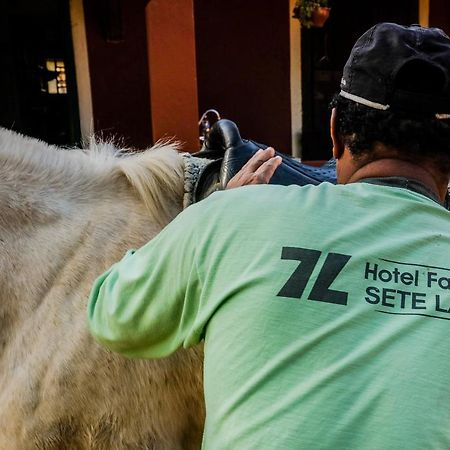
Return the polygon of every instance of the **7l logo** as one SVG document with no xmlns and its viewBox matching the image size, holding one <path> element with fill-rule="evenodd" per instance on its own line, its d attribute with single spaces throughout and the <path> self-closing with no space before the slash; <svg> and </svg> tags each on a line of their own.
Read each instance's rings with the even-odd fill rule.
<svg viewBox="0 0 450 450">
<path fill-rule="evenodd" d="M 322 253 L 317 250 L 293 247 L 283 247 L 282 252 L 281 259 L 286 260 L 295 260 L 301 262 L 286 283 L 276 296 L 285 297 L 300 299 L 302 295 Z M 335 253 L 328 253 L 315 282 L 308 296 L 309 300 L 345 305 L 347 304 L 348 292 L 334 290 L 329 288 L 352 256 Z"/>
</svg>

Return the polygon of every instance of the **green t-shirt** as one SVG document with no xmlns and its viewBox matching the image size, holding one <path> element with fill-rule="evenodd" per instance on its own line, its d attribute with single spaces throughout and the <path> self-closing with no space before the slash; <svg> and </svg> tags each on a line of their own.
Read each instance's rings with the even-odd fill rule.
<svg viewBox="0 0 450 450">
<path fill-rule="evenodd" d="M 204 380 L 207 414 L 203 446 L 210 450 L 371 449 L 450 449 L 450 390 L 446 384 L 450 371 L 450 360 L 446 355 L 447 338 L 450 334 L 450 213 L 429 198 L 409 190 L 363 183 L 335 186 L 324 182 L 319 186 L 253 186 L 217 193 L 184 211 L 151 242 L 127 256 L 96 281 L 89 303 L 90 330 L 103 345 L 129 356 L 149 358 L 164 357 L 180 347 L 205 342 Z"/>
</svg>

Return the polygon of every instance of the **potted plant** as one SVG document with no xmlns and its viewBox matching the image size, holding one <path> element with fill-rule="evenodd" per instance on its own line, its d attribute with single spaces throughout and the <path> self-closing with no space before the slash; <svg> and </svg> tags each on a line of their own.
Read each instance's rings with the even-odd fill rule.
<svg viewBox="0 0 450 450">
<path fill-rule="evenodd" d="M 325 23 L 329 16 L 331 8 L 328 7 L 328 0 L 297 0 L 295 6 L 293 10 L 293 18 L 299 19 L 301 23 L 305 28 L 316 27 L 322 27 Z"/>
</svg>

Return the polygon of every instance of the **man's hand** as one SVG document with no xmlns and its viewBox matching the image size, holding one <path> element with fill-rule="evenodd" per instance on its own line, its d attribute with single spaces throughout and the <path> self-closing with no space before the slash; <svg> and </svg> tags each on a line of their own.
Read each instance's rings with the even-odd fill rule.
<svg viewBox="0 0 450 450">
<path fill-rule="evenodd" d="M 257 184 L 267 184 L 282 161 L 281 156 L 275 156 L 275 150 L 271 147 L 264 150 L 262 149 L 258 150 L 252 157 L 228 183 L 225 189 L 230 189 L 246 185 Z"/>
</svg>

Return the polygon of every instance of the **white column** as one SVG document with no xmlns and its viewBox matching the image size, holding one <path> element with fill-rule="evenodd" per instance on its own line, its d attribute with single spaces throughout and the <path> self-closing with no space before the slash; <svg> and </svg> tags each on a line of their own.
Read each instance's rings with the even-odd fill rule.
<svg viewBox="0 0 450 450">
<path fill-rule="evenodd" d="M 291 114 L 292 156 L 301 158 L 300 138 L 302 129 L 302 97 L 301 60 L 301 42 L 300 21 L 296 19 L 292 19 L 292 12 L 295 4 L 295 0 L 289 0 L 290 48 L 290 78 L 291 100 Z"/>
<path fill-rule="evenodd" d="M 429 27 L 429 18 L 430 4 L 430 0 L 419 0 L 419 24 L 424 27 Z"/>
<path fill-rule="evenodd" d="M 70 0 L 70 11 L 74 56 L 79 108 L 81 133 L 83 142 L 87 143 L 94 132 L 93 125 L 93 113 L 91 87 L 89 65 L 87 43 L 84 13 L 83 0 Z"/>
</svg>

